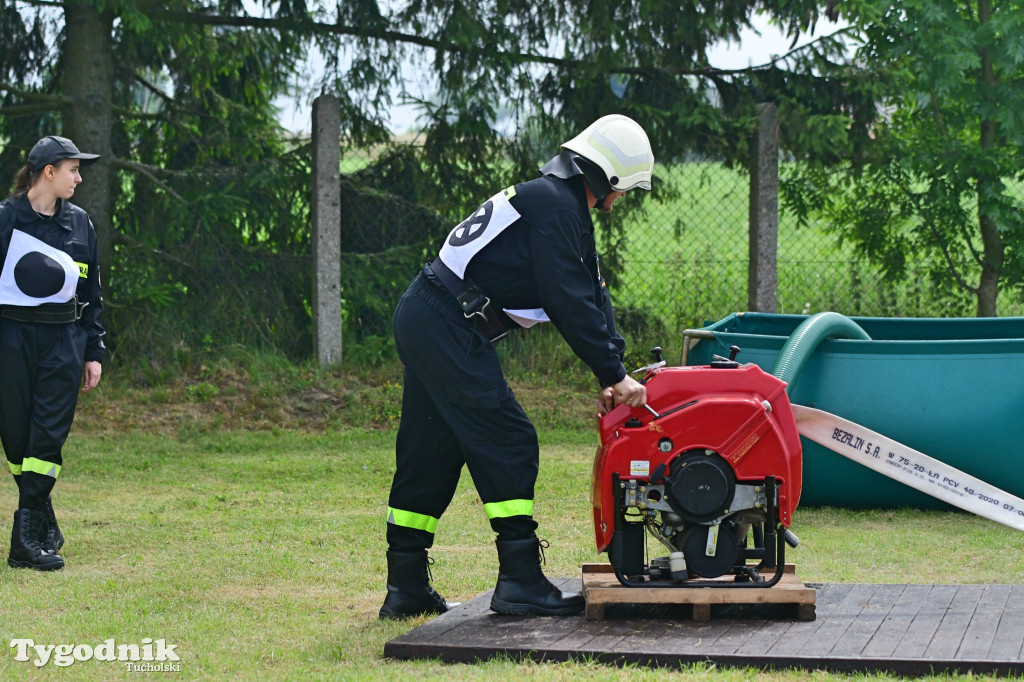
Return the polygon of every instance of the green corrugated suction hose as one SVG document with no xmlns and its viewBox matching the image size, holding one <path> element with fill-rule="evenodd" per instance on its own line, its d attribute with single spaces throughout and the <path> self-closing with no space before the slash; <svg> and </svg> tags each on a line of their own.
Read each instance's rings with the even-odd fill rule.
<svg viewBox="0 0 1024 682">
<path fill-rule="evenodd" d="M 870 340 L 870 336 L 858 325 L 849 318 L 834 312 L 823 312 L 811 316 L 797 327 L 787 340 L 778 355 L 770 373 L 787 383 L 787 395 L 803 366 L 820 344 L 827 339 L 834 338 L 858 340 Z"/>
</svg>

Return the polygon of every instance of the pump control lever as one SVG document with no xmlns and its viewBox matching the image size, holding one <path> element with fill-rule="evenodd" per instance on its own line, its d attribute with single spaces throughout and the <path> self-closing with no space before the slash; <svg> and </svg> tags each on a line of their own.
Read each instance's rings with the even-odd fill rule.
<svg viewBox="0 0 1024 682">
<path fill-rule="evenodd" d="M 650 350 L 656 362 L 645 366 L 633 371 L 632 374 L 645 374 L 655 369 L 665 366 L 666 364 L 662 354 L 662 349 L 659 345 Z M 642 379 L 641 383 L 646 383 L 646 381 Z"/>
</svg>

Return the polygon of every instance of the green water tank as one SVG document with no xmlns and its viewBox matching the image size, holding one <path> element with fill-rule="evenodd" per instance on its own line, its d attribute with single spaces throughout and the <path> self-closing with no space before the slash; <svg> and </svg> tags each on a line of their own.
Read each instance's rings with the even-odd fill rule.
<svg viewBox="0 0 1024 682">
<path fill-rule="evenodd" d="M 791 402 L 827 411 L 869 428 L 1017 496 L 1024 497 L 1024 385 L 1024 318 L 969 318 L 941 319 L 852 317 L 872 340 L 829 339 L 821 344 L 799 372 L 789 390 Z M 803 438 L 804 476 L 801 506 L 949 509 L 948 505 L 862 466 Z M 755 313 L 736 313 L 702 328 L 684 331 L 683 365 L 708 364 L 713 354 L 728 355 L 730 346 L 740 346 L 739 362 L 753 363 L 770 372 L 788 337 L 808 316 Z"/>
</svg>

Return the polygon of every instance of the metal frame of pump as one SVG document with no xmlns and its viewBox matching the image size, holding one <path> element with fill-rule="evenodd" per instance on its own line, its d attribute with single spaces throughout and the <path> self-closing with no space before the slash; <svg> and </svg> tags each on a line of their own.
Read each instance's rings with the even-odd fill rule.
<svg viewBox="0 0 1024 682">
<path fill-rule="evenodd" d="M 670 560 L 669 571 L 673 582 L 654 581 L 647 577 L 633 578 L 628 576 L 642 576 L 649 571 L 643 563 L 645 534 L 650 533 L 665 545 L 673 553 L 679 552 L 654 527 L 646 515 L 642 521 L 629 521 L 628 509 L 636 507 L 636 496 L 648 493 L 650 489 L 634 480 L 623 483 L 615 473 L 612 481 L 621 488 L 620 505 L 617 511 L 621 525 L 617 524 L 608 551 L 613 571 L 621 584 L 628 587 L 659 587 L 671 588 L 694 587 L 732 587 L 753 588 L 770 587 L 778 583 L 784 574 L 785 564 L 785 533 L 776 533 L 773 522 L 753 524 L 751 529 L 755 546 L 738 548 L 738 562 L 722 573 L 733 571 L 738 580 L 731 582 L 716 580 L 696 580 L 688 577 L 685 565 L 673 567 Z M 763 486 L 763 495 L 766 502 L 764 509 L 767 520 L 775 520 L 776 481 L 774 476 L 766 476 Z M 760 571 L 766 568 L 775 570 L 770 579 L 761 580 Z M 759 560 L 755 566 L 747 564 L 751 560 Z M 708 528 L 720 528 L 720 522 Z M 718 538 L 709 532 L 709 546 L 711 537 Z"/>
</svg>

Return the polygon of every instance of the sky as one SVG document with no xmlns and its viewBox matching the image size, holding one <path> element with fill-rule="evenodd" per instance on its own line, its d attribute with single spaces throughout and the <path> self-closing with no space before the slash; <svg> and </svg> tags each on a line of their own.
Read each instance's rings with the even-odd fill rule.
<svg viewBox="0 0 1024 682">
<path fill-rule="evenodd" d="M 755 28 L 743 31 L 739 42 L 723 42 L 709 52 L 709 60 L 712 66 L 722 69 L 737 69 L 766 63 L 774 57 L 788 52 L 790 41 L 775 27 L 770 24 L 768 17 L 759 14 L 752 20 Z M 301 135 L 309 135 L 311 128 L 311 106 L 309 102 L 292 99 L 281 99 L 277 103 L 281 110 L 279 120 L 286 129 Z M 397 104 L 392 108 L 391 127 L 394 134 L 400 134 L 416 127 L 416 118 L 419 113 L 415 106 Z M 840 29 L 840 25 L 821 21 L 816 32 L 801 36 L 798 46 Z M 419 92 L 414 94 L 425 100 L 430 98 L 431 94 L 426 83 L 421 83 Z M 408 72 L 410 90 L 415 90 L 418 79 L 411 65 Z M 312 71 L 316 72 L 316 64 L 307 64 Z"/>
</svg>

